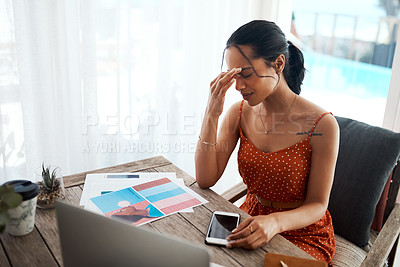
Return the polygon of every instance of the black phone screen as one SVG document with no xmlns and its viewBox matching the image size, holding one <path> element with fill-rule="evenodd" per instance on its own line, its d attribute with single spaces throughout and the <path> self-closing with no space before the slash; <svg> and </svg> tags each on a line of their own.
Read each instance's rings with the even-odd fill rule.
<svg viewBox="0 0 400 267">
<path fill-rule="evenodd" d="M 231 234 L 232 230 L 236 228 L 239 218 L 234 216 L 223 215 L 219 214 L 214 214 L 212 220 L 208 237 L 215 238 L 224 239 Z"/>
</svg>

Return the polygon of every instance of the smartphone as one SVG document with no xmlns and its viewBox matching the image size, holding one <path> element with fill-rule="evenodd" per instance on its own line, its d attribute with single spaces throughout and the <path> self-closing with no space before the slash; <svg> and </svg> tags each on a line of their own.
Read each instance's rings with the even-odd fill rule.
<svg viewBox="0 0 400 267">
<path fill-rule="evenodd" d="M 205 241 L 208 244 L 221 245 L 225 245 L 229 243 L 226 239 L 238 225 L 240 220 L 240 215 L 236 213 L 232 213 L 220 211 L 214 211 L 210 222 Z"/>
</svg>

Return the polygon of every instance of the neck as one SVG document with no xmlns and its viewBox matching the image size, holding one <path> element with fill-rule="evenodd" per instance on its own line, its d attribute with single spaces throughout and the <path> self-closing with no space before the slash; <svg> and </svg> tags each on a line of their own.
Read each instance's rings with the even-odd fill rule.
<svg viewBox="0 0 400 267">
<path fill-rule="evenodd" d="M 286 113 L 288 110 L 292 105 L 296 95 L 288 86 L 285 81 L 275 89 L 273 93 L 263 100 L 260 104 L 264 106 L 260 108 L 267 110 L 267 113 L 271 114 L 274 113 Z"/>
</svg>

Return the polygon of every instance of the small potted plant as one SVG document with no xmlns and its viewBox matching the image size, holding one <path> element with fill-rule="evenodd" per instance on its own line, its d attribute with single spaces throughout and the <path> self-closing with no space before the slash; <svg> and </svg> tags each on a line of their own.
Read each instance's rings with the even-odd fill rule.
<svg viewBox="0 0 400 267">
<path fill-rule="evenodd" d="M 40 181 L 38 182 L 39 188 L 39 194 L 37 200 L 37 206 L 40 208 L 47 209 L 54 208 L 56 199 L 64 199 L 65 197 L 64 186 L 60 168 L 56 166 L 51 166 L 45 167 L 43 162 L 41 170 L 41 175 L 38 175 Z"/>
<path fill-rule="evenodd" d="M 11 185 L 1 185 L 0 188 L 0 233 L 3 233 L 6 227 L 6 224 L 9 222 L 10 218 L 8 211 L 10 209 L 12 209 L 18 207 L 22 202 L 22 196 L 14 191 L 14 187 Z"/>
</svg>

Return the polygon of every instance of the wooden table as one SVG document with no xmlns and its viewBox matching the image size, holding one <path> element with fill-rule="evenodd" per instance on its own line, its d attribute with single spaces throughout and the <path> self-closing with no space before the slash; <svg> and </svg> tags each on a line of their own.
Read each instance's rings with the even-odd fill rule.
<svg viewBox="0 0 400 267">
<path fill-rule="evenodd" d="M 213 191 L 200 189 L 194 179 L 162 156 L 147 159 L 64 177 L 64 182 L 67 194 L 66 201 L 78 207 L 86 174 L 91 173 L 136 172 L 176 172 L 178 178 L 183 178 L 186 185 L 209 201 L 207 204 L 195 207 L 193 213 L 177 213 L 155 221 L 141 227 L 165 234 L 178 236 L 205 247 L 210 252 L 212 262 L 227 266 L 263 266 L 264 259 L 266 251 L 308 258 L 313 258 L 279 235 L 274 237 L 267 246 L 251 251 L 239 248 L 229 249 L 222 247 L 204 245 L 204 241 L 211 215 L 214 210 L 219 210 L 231 212 L 237 212 L 241 214 L 242 221 L 250 216 L 248 215 Z M 0 266 L 63 266 L 62 258 L 54 209 L 48 210 L 37 209 L 36 213 L 35 228 L 30 234 L 20 237 L 14 237 L 5 232 L 1 235 L 0 258 Z"/>
</svg>

